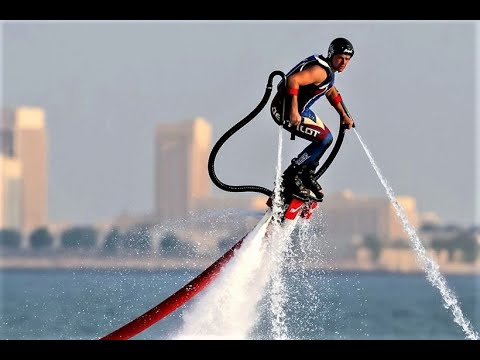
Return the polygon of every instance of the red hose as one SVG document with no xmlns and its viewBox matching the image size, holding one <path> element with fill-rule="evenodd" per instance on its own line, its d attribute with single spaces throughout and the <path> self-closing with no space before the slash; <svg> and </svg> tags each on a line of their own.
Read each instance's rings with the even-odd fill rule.
<svg viewBox="0 0 480 360">
<path fill-rule="evenodd" d="M 193 297 L 204 288 L 216 277 L 223 265 L 233 257 L 235 249 L 239 249 L 246 235 L 241 239 L 236 244 L 214 263 L 186 285 L 156 306 L 146 312 L 130 322 L 109 334 L 99 339 L 102 340 L 127 340 L 143 331 L 168 315 Z"/>
</svg>

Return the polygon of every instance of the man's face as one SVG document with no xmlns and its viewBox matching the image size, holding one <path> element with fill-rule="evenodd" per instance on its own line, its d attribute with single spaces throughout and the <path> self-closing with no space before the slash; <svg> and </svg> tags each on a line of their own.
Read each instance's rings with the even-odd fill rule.
<svg viewBox="0 0 480 360">
<path fill-rule="evenodd" d="M 337 54 L 332 57 L 332 65 L 334 70 L 340 72 L 344 71 L 351 58 L 351 55 L 343 54 Z"/>
</svg>

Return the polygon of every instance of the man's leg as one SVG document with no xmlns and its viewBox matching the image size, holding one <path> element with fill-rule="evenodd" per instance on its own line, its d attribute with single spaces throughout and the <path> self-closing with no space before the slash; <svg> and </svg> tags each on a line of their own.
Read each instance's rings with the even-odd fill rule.
<svg viewBox="0 0 480 360">
<path fill-rule="evenodd" d="M 294 131 L 296 135 L 312 142 L 296 157 L 292 160 L 292 164 L 285 170 L 284 176 L 292 183 L 300 183 L 303 187 L 312 191 L 317 199 L 321 200 L 324 196 L 322 188 L 315 178 L 315 172 L 321 158 L 333 141 L 333 136 L 328 128 L 311 110 L 303 114 L 303 123 L 295 127 L 289 126 L 284 127 L 290 132 Z M 305 194 L 305 189 L 302 189 L 302 194 Z M 299 178 L 300 182 L 296 179 Z"/>
</svg>

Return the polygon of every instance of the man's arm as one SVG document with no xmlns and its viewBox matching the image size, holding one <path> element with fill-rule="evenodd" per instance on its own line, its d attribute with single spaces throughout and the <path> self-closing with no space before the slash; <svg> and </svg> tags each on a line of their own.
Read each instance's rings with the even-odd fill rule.
<svg viewBox="0 0 480 360">
<path fill-rule="evenodd" d="M 327 92 L 325 95 L 330 103 L 335 109 L 340 116 L 340 121 L 347 126 L 348 130 L 349 129 L 353 126 L 353 121 L 354 120 L 349 117 L 341 103 L 342 99 L 339 92 L 338 91 L 335 86 L 332 86 Z"/>
<path fill-rule="evenodd" d="M 301 116 L 298 110 L 298 91 L 299 87 L 315 83 L 319 84 L 327 78 L 327 74 L 325 70 L 321 66 L 315 65 L 306 69 L 291 75 L 287 79 L 287 92 L 292 95 L 292 99 L 290 115 L 290 121 L 294 126 L 298 125 L 301 121 Z"/>
</svg>

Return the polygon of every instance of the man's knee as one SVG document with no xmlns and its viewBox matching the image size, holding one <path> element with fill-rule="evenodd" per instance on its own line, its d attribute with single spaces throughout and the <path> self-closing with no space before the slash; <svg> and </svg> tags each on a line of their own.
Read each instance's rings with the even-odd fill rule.
<svg viewBox="0 0 480 360">
<path fill-rule="evenodd" d="M 328 147 L 332 144 L 333 140 L 333 136 L 331 132 L 328 132 L 328 133 L 325 137 L 323 141 L 325 146 Z"/>
<path fill-rule="evenodd" d="M 331 132 L 329 132 L 327 133 L 320 137 L 321 136 L 317 136 L 311 141 L 314 142 L 318 147 L 327 149 L 332 143 L 333 141 L 333 136 Z"/>
</svg>

